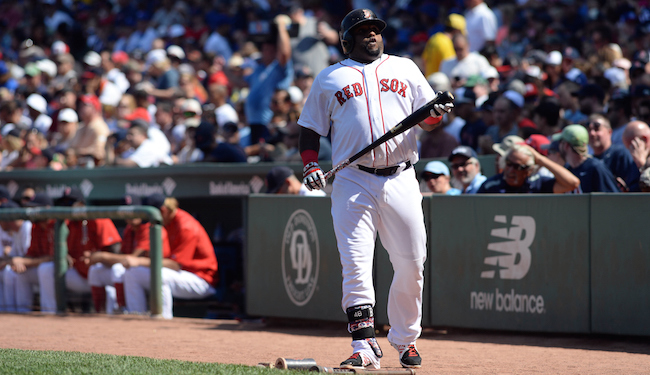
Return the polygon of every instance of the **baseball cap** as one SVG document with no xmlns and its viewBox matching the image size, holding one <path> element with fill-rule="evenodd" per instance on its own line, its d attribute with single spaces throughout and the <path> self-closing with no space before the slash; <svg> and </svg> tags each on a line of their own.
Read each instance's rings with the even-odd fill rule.
<svg viewBox="0 0 650 375">
<path fill-rule="evenodd" d="M 182 60 L 186 57 L 184 50 L 180 46 L 174 45 L 170 45 L 167 49 L 167 55 L 175 57 L 181 60 Z"/>
<path fill-rule="evenodd" d="M 266 177 L 267 190 L 266 191 L 267 194 L 274 194 L 278 192 L 285 182 L 288 177 L 294 174 L 293 170 L 285 166 L 279 166 L 271 169 L 268 173 Z"/>
<path fill-rule="evenodd" d="M 57 69 L 56 65 L 52 60 L 46 59 L 42 59 L 38 61 L 37 60 L 36 65 L 40 71 L 45 73 L 50 77 L 54 78 L 57 74 Z"/>
<path fill-rule="evenodd" d="M 447 26 L 460 31 L 464 35 L 466 35 L 466 22 L 465 17 L 461 15 L 456 13 L 453 13 L 449 15 L 445 24 Z"/>
<path fill-rule="evenodd" d="M 531 134 L 524 142 L 532 147 L 538 152 L 543 155 L 547 156 L 548 150 L 541 146 L 549 144 L 552 142 L 545 136 L 540 134 Z"/>
<path fill-rule="evenodd" d="M 69 48 L 67 44 L 62 41 L 58 40 L 54 42 L 53 43 L 51 47 L 51 51 L 53 55 L 57 55 L 69 52 Z"/>
<path fill-rule="evenodd" d="M 457 146 L 457 147 L 453 149 L 448 159 L 450 161 L 456 156 L 463 156 L 469 159 L 473 157 L 476 158 L 477 156 L 476 152 L 470 147 L 466 146 Z"/>
<path fill-rule="evenodd" d="M 10 200 L 11 199 L 11 195 L 9 191 L 5 185 L 0 185 L 0 199 L 6 199 Z"/>
<path fill-rule="evenodd" d="M 503 95 L 517 106 L 517 107 L 522 108 L 524 105 L 524 96 L 518 92 L 513 90 L 506 90 Z"/>
<path fill-rule="evenodd" d="M 499 74 L 497 70 L 494 66 L 489 66 L 489 67 L 481 72 L 482 77 L 486 80 L 493 78 L 499 78 Z"/>
<path fill-rule="evenodd" d="M 53 206 L 53 201 L 50 196 L 43 192 L 38 192 L 30 199 L 21 201 L 21 205 L 24 207 L 38 207 Z"/>
<path fill-rule="evenodd" d="M 202 109 L 200 103 L 195 99 L 186 99 L 183 103 L 181 107 L 181 112 L 186 113 L 193 113 L 196 115 L 202 115 Z M 194 117 L 190 117 L 185 120 L 185 125 L 191 127 L 198 127 L 200 123 L 200 118 Z"/>
<path fill-rule="evenodd" d="M 7 200 L 0 205 L 0 208 L 4 209 L 5 208 L 20 208 L 20 207 L 17 203 L 12 200 Z"/>
<path fill-rule="evenodd" d="M 85 94 L 87 95 L 82 95 L 79 99 L 82 103 L 91 105 L 98 111 L 102 110 L 101 109 L 101 104 L 97 96 L 92 94 Z"/>
<path fill-rule="evenodd" d="M 496 143 L 492 145 L 493 150 L 503 156 L 515 145 L 525 143 L 524 139 L 516 135 L 509 135 L 504 138 L 501 143 Z"/>
<path fill-rule="evenodd" d="M 151 121 L 151 117 L 147 109 L 142 107 L 137 107 L 131 114 L 124 116 L 124 119 L 128 121 L 132 121 L 137 119 L 141 119 L 147 122 L 147 123 Z"/>
<path fill-rule="evenodd" d="M 129 61 L 129 57 L 127 53 L 123 51 L 116 51 L 111 54 L 111 60 L 116 64 L 121 64 L 121 65 L 125 64 Z"/>
<path fill-rule="evenodd" d="M 70 108 L 63 108 L 59 113 L 57 118 L 59 122 L 67 122 L 71 123 L 75 122 L 75 123 L 79 121 L 77 113 L 72 109 Z"/>
<path fill-rule="evenodd" d="M 90 52 L 86 53 L 83 59 L 83 62 L 89 66 L 98 67 L 101 65 L 101 57 L 97 52 L 93 51 L 88 51 Z"/>
<path fill-rule="evenodd" d="M 142 199 L 140 196 L 130 195 L 132 194 L 127 194 L 122 197 L 120 201 L 120 205 L 128 205 L 126 206 L 133 205 L 141 205 L 142 203 Z"/>
<path fill-rule="evenodd" d="M 34 94 L 29 95 L 26 100 L 26 104 L 33 109 L 41 113 L 46 113 L 47 111 L 47 102 L 43 96 L 34 93 Z"/>
<path fill-rule="evenodd" d="M 562 54 L 558 51 L 551 51 L 547 56 L 545 62 L 546 64 L 551 65 L 560 65 L 562 62 L 562 58 L 563 60 Z"/>
<path fill-rule="evenodd" d="M 75 187 L 66 187 L 64 191 L 63 195 L 54 202 L 56 206 L 71 206 L 77 202 L 81 202 L 85 204 L 85 198 L 83 194 L 79 188 Z"/>
<path fill-rule="evenodd" d="M 145 64 L 145 70 L 149 68 L 151 65 L 155 65 L 167 59 L 167 52 L 163 49 L 154 49 L 149 52 L 146 57 Z"/>
<path fill-rule="evenodd" d="M 572 124 L 565 127 L 561 133 L 557 133 L 552 136 L 552 141 L 564 141 L 568 143 L 573 147 L 575 151 L 582 154 L 586 154 L 588 150 L 587 146 L 589 138 L 588 132 L 584 126 L 577 124 Z"/>
<path fill-rule="evenodd" d="M 455 101 L 456 105 L 464 104 L 466 103 L 475 105 L 476 100 L 476 96 L 474 92 L 471 88 L 459 87 L 461 88 L 456 89 L 454 93 Z"/>
<path fill-rule="evenodd" d="M 32 62 L 25 64 L 24 70 L 25 74 L 26 75 L 32 77 L 39 75 L 41 71 L 36 63 Z"/>
<path fill-rule="evenodd" d="M 439 161 L 432 161 L 428 163 L 427 163 L 421 175 L 424 177 L 426 173 L 441 175 L 449 176 L 450 175 L 449 168 L 443 162 Z"/>
<path fill-rule="evenodd" d="M 488 82 L 487 81 L 482 75 L 478 74 L 474 74 L 474 75 L 469 76 L 466 81 L 464 86 L 467 87 L 473 87 L 477 85 L 484 85 Z"/>
<path fill-rule="evenodd" d="M 157 208 L 161 208 L 164 204 L 164 202 L 166 198 L 163 194 L 159 193 L 153 193 L 153 194 L 147 197 L 143 200 L 143 204 L 150 206 L 156 207 Z"/>
<path fill-rule="evenodd" d="M 603 101 L 605 96 L 605 92 L 601 86 L 597 84 L 590 83 L 585 85 L 580 89 L 576 92 L 572 93 L 573 96 L 577 96 L 578 98 L 595 97 L 601 102 Z"/>
<path fill-rule="evenodd" d="M 541 145 L 540 148 L 543 150 L 549 151 L 559 151 L 559 141 L 551 141 L 550 143 Z"/>
<path fill-rule="evenodd" d="M 439 91 L 451 91 L 451 85 L 450 81 L 448 77 L 445 73 L 439 72 L 435 72 L 428 76 L 427 80 L 429 84 L 434 90 Z"/>
</svg>

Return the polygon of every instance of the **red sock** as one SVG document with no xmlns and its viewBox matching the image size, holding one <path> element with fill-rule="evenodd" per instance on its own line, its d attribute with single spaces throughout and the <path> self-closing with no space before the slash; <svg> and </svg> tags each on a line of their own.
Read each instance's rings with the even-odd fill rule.
<svg viewBox="0 0 650 375">
<path fill-rule="evenodd" d="M 120 308 L 125 308 L 126 306 L 125 298 L 124 285 L 123 283 L 115 283 L 114 285 L 116 292 L 116 297 L 117 303 Z"/>
<path fill-rule="evenodd" d="M 96 313 L 105 312 L 106 304 L 106 292 L 104 287 L 100 287 L 92 286 L 91 289 L 92 294 L 92 298 L 94 305 Z"/>
</svg>

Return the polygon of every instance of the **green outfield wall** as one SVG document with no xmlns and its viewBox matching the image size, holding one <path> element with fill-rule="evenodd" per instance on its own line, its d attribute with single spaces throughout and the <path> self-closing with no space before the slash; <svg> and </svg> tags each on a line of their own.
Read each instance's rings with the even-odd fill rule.
<svg viewBox="0 0 650 375">
<path fill-rule="evenodd" d="M 631 212 L 647 217 L 649 194 L 611 195 L 523 195 L 511 196 L 495 195 L 451 197 L 443 196 L 425 197 L 423 206 L 429 239 L 423 313 L 423 326 L 454 327 L 540 332 L 577 333 L 607 333 L 633 335 L 650 335 L 649 299 L 650 277 L 646 269 L 650 261 L 650 238 L 642 220 L 633 225 L 629 218 Z M 246 211 L 248 251 L 247 306 L 251 315 L 346 321 L 340 308 L 341 278 L 328 198 L 284 197 L 254 195 L 249 197 Z M 386 303 L 393 271 L 385 251 L 378 240 L 374 270 L 377 305 L 377 324 L 387 324 Z"/>
</svg>

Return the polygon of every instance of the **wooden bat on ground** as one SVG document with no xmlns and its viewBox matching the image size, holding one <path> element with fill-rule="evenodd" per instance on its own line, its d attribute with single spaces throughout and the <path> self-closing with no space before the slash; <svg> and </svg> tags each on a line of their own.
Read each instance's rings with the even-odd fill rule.
<svg viewBox="0 0 650 375">
<path fill-rule="evenodd" d="M 399 123 L 382 136 L 363 149 L 334 167 L 324 175 L 325 180 L 327 180 L 335 174 L 367 153 L 385 142 L 413 127 L 423 121 L 430 116 L 430 112 L 436 104 L 441 104 L 453 102 L 454 98 L 453 94 L 447 91 L 445 91 L 419 109 L 414 112 Z"/>
</svg>

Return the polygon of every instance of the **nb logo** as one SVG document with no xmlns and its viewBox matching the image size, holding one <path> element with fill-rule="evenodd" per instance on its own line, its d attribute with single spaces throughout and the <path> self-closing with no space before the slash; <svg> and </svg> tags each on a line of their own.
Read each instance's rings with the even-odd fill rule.
<svg viewBox="0 0 650 375">
<path fill-rule="evenodd" d="M 292 214 L 287 223 L 285 229 L 282 242 L 282 271 L 283 281 L 287 294 L 292 302 L 298 306 L 302 306 L 308 303 L 315 291 L 318 278 L 319 260 L 319 246 L 317 234 L 317 229 L 311 217 L 307 211 L 299 209 Z"/>
<path fill-rule="evenodd" d="M 527 216 L 513 216 L 511 220 L 511 224 L 510 228 L 500 228 L 492 229 L 491 236 L 505 239 L 506 241 L 488 243 L 488 250 L 498 253 L 498 255 L 489 256 L 485 258 L 484 264 L 497 267 L 500 279 L 514 279 L 516 280 L 524 278 L 528 272 L 531 264 L 531 254 L 530 247 L 535 238 L 536 226 L 534 218 Z M 497 270 L 496 269 L 481 272 L 481 278 L 494 278 Z M 495 215 L 494 221 L 497 223 L 507 224 L 507 219 L 505 215 Z"/>
</svg>

